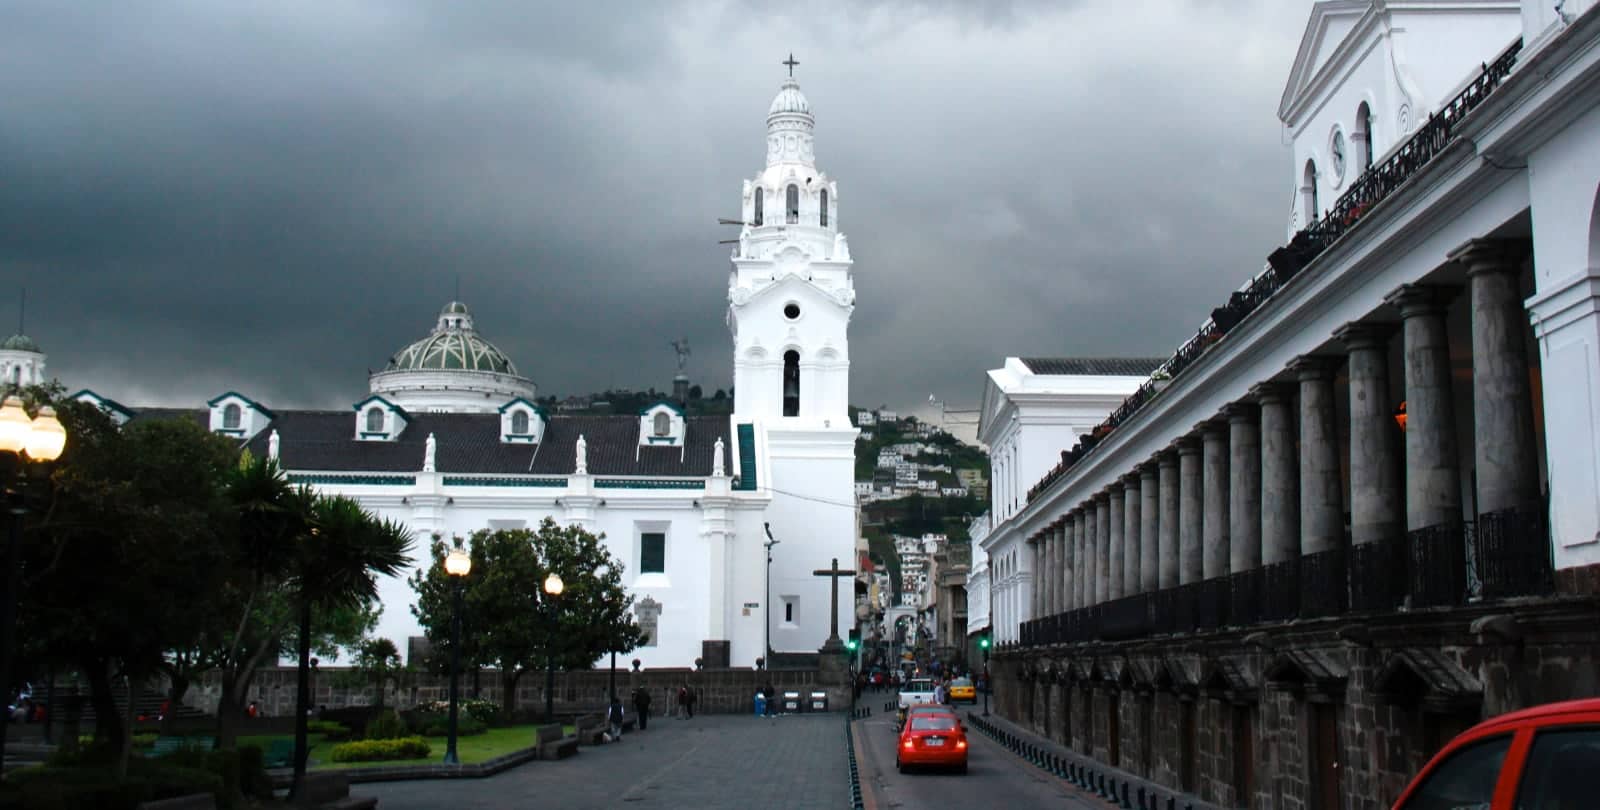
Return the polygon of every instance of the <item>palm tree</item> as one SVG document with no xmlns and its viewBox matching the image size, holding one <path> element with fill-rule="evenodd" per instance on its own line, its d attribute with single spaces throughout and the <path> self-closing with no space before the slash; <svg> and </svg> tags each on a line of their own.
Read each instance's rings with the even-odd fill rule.
<svg viewBox="0 0 1600 810">
<path fill-rule="evenodd" d="M 342 496 L 321 496 L 311 502 L 309 526 L 297 539 L 290 561 L 288 585 L 299 609 L 299 631 L 293 796 L 300 795 L 307 764 L 307 713 L 310 706 L 309 662 L 312 612 L 368 603 L 378 597 L 375 575 L 397 576 L 410 562 L 411 531 L 398 521 L 377 518 L 352 499 Z M 299 497 L 309 497 L 309 490 L 301 487 Z"/>
</svg>

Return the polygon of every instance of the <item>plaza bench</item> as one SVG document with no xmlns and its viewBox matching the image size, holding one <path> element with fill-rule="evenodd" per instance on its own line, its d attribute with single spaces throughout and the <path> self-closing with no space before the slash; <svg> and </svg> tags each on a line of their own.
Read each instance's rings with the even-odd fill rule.
<svg viewBox="0 0 1600 810">
<path fill-rule="evenodd" d="M 186 796 L 143 802 L 136 806 L 136 810 L 218 810 L 214 795 L 210 793 L 200 793 Z"/>
<path fill-rule="evenodd" d="M 557 724 L 537 726 L 536 733 L 536 743 L 539 753 L 539 760 L 552 760 L 569 757 L 577 753 L 579 746 L 579 737 L 565 735 L 562 725 Z"/>
<path fill-rule="evenodd" d="M 208 737 L 161 736 L 156 740 L 148 756 L 154 758 L 164 756 L 182 750 L 192 750 L 210 751 L 215 748 L 215 737 Z"/>
<path fill-rule="evenodd" d="M 579 715 L 574 721 L 576 735 L 581 745 L 599 745 L 605 743 L 605 735 L 609 727 L 603 715 Z"/>
<path fill-rule="evenodd" d="M 319 808 L 319 810 L 371 810 L 377 806 L 378 801 L 376 797 L 352 797 L 349 793 L 349 782 L 347 774 L 334 772 L 307 773 L 300 795 L 296 797 L 295 806 L 305 808 Z"/>
<path fill-rule="evenodd" d="M 263 755 L 263 765 L 267 768 L 276 768 L 291 767 L 293 763 L 294 745 L 293 741 L 280 739 L 273 741 Z"/>
</svg>

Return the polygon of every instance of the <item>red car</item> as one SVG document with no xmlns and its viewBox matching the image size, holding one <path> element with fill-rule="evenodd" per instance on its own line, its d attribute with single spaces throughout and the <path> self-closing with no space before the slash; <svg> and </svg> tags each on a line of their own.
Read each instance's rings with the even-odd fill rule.
<svg viewBox="0 0 1600 810">
<path fill-rule="evenodd" d="M 968 742 L 964 730 L 953 713 L 919 711 L 910 714 L 900 734 L 896 760 L 897 770 L 903 773 L 910 767 L 927 765 L 953 767 L 964 774 L 967 770 Z"/>
<path fill-rule="evenodd" d="M 1600 699 L 1586 699 L 1545 705 L 1505 714 L 1483 722 L 1452 739 L 1416 776 L 1394 805 L 1394 810 L 1444 810 L 1448 808 L 1473 808 L 1477 810 L 1586 810 L 1600 806 Z"/>
</svg>

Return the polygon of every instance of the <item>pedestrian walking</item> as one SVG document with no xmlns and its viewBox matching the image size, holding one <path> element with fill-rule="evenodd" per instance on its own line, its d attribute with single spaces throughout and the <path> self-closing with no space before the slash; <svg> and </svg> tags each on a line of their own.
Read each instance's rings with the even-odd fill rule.
<svg viewBox="0 0 1600 810">
<path fill-rule="evenodd" d="M 624 711 L 623 705 L 617 694 L 613 693 L 608 711 L 608 720 L 610 727 L 610 733 L 612 741 L 620 741 L 623 729 Z"/>
<path fill-rule="evenodd" d="M 694 713 L 694 705 L 696 701 L 696 693 L 692 687 L 686 686 L 687 700 L 686 702 L 688 717 L 693 719 Z"/>
<path fill-rule="evenodd" d="M 639 729 L 643 732 L 647 727 L 651 700 L 648 691 L 642 686 L 636 688 L 633 697 Z"/>
<path fill-rule="evenodd" d="M 761 692 L 764 697 L 765 703 L 765 714 L 770 717 L 776 715 L 776 710 L 775 705 L 777 696 L 774 688 L 769 679 L 762 688 Z"/>
<path fill-rule="evenodd" d="M 680 719 L 686 719 L 688 711 L 688 686 L 685 684 L 680 686 L 677 696 L 677 705 L 676 716 Z"/>
</svg>

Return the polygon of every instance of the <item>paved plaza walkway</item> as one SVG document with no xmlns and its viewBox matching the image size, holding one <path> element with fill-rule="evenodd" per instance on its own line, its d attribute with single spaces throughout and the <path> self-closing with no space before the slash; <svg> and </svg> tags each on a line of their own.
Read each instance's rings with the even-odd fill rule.
<svg viewBox="0 0 1600 810">
<path fill-rule="evenodd" d="M 691 808 L 695 810 L 848 808 L 850 804 L 844 715 L 836 713 L 765 718 L 740 715 L 699 716 L 693 719 L 653 718 L 648 731 L 627 733 L 621 743 L 583 748 L 577 756 L 556 762 L 534 762 L 485 779 L 419 781 L 352 785 L 351 795 L 379 797 L 379 810 L 478 810 L 482 808 L 558 807 L 567 810 L 579 808 Z"/>
</svg>

